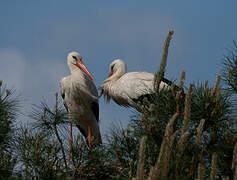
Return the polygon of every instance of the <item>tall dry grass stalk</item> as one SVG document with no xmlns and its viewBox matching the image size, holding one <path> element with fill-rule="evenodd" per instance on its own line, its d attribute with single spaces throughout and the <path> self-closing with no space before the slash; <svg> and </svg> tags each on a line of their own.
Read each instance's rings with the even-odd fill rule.
<svg viewBox="0 0 237 180">
<path fill-rule="evenodd" d="M 229 84 L 232 85 L 232 81 L 233 73 L 233 69 L 231 69 L 230 71 L 229 69 L 228 78 Z"/>
<path fill-rule="evenodd" d="M 171 143 L 170 145 L 172 139 L 172 143 L 174 138 L 177 134 L 177 132 L 176 131 L 173 135 L 173 126 L 174 122 L 178 116 L 178 113 L 175 113 L 170 120 L 166 127 L 165 135 L 162 142 L 159 155 L 156 163 L 154 167 L 151 167 L 148 180 L 155 180 L 161 175 L 162 165 L 163 163 L 164 167 L 168 167 L 169 166 L 165 163 L 170 163 L 166 161 L 168 157 L 167 156 L 169 153 L 170 155 Z"/>
<path fill-rule="evenodd" d="M 234 173 L 235 169 L 237 160 L 237 142 L 234 147 L 233 155 L 232 164 L 232 170 Z"/>
<path fill-rule="evenodd" d="M 205 121 L 206 120 L 202 119 L 199 124 L 198 128 L 197 129 L 197 134 L 195 144 L 196 148 L 198 148 L 198 147 L 202 133 L 203 128 Z"/>
<path fill-rule="evenodd" d="M 160 150 L 159 156 L 156 163 L 154 167 L 151 167 L 149 175 L 149 178 L 147 179 L 151 180 L 155 180 L 159 177 L 161 170 L 162 161 L 164 158 L 165 151 L 166 145 L 166 140 L 164 137 L 163 139 Z"/>
<path fill-rule="evenodd" d="M 165 156 L 164 163 L 164 173 L 167 180 L 168 178 L 169 168 L 170 156 L 172 148 L 172 147 L 174 140 L 178 134 L 179 132 L 180 131 L 176 130 L 169 139 L 166 146 Z"/>
<path fill-rule="evenodd" d="M 216 107 L 218 107 L 220 103 L 221 94 L 220 87 L 217 87 L 217 91 L 216 100 Z"/>
<path fill-rule="evenodd" d="M 176 112 L 180 113 L 180 101 L 182 97 L 184 92 L 183 91 L 183 86 L 185 77 L 185 73 L 186 72 L 182 71 L 180 77 L 179 91 L 176 93 L 176 91 L 174 89 L 174 85 L 172 84 L 173 85 L 171 89 L 172 91 L 173 97 L 175 97 L 176 105 Z"/>
<path fill-rule="evenodd" d="M 235 166 L 234 175 L 234 180 L 237 180 L 237 168 Z"/>
<path fill-rule="evenodd" d="M 184 116 L 182 128 L 181 133 L 183 136 L 184 132 L 185 134 L 188 128 L 188 124 L 190 115 L 190 106 L 191 96 L 193 84 L 192 86 L 191 84 L 188 90 L 187 94 L 185 98 L 185 105 Z"/>
<path fill-rule="evenodd" d="M 169 166 L 170 156 L 172 148 L 172 147 L 174 140 L 176 137 L 179 131 L 178 130 L 173 133 L 173 125 L 179 114 L 180 113 L 175 113 L 170 120 L 167 126 L 167 129 L 165 135 L 166 140 L 165 155 L 163 159 L 164 169 L 163 173 L 166 177 L 167 178 L 168 178 Z"/>
<path fill-rule="evenodd" d="M 179 156 L 181 157 L 184 151 L 185 147 L 185 143 L 189 135 L 189 132 L 187 131 L 183 134 L 182 134 L 178 142 L 177 147 Z"/>
<path fill-rule="evenodd" d="M 237 180 L 237 167 L 235 165 L 234 176 L 234 180 Z"/>
<path fill-rule="evenodd" d="M 131 180 L 132 178 L 133 174 L 132 176 L 133 172 L 133 162 L 132 158 L 129 162 L 129 176 Z"/>
<path fill-rule="evenodd" d="M 208 86 L 208 80 L 206 80 L 204 84 L 204 92 L 205 96 L 208 96 L 209 91 Z"/>
<path fill-rule="evenodd" d="M 172 36 L 174 33 L 174 31 L 173 30 L 169 30 L 168 34 L 165 41 L 164 46 L 162 58 L 162 62 L 165 63 L 164 66 L 165 66 L 167 58 L 168 54 L 168 50 L 170 42 L 172 38 Z"/>
<path fill-rule="evenodd" d="M 179 114 L 177 113 L 175 113 L 171 118 L 169 122 L 166 127 L 165 136 L 166 138 L 170 138 L 173 132 L 173 125 Z"/>
<path fill-rule="evenodd" d="M 145 146 L 147 138 L 146 136 L 143 136 L 141 142 L 139 150 L 139 159 L 137 167 L 137 173 L 136 180 L 143 180 L 144 176 L 144 169 L 145 153 Z"/>
<path fill-rule="evenodd" d="M 195 142 L 195 146 L 198 153 L 199 151 L 199 145 L 202 133 L 203 128 L 205 121 L 206 120 L 202 119 L 199 124 L 198 128 L 197 129 L 197 133 Z M 203 155 L 205 147 L 205 142 L 203 144 L 204 144 L 201 151 L 200 156 L 200 163 L 198 165 L 198 179 L 202 179 L 203 173 Z M 194 160 L 195 162 L 195 153 L 192 158 L 192 162 L 190 168 L 189 175 L 191 178 L 195 170 L 195 165 Z M 183 149 L 180 150 L 183 152 Z M 205 140 L 205 139 L 204 137 L 204 142 Z"/>
<path fill-rule="evenodd" d="M 185 143 L 189 135 L 188 128 L 189 119 L 190 115 L 190 105 L 192 89 L 193 85 L 190 85 L 190 86 L 187 93 L 185 97 L 185 103 L 184 118 L 182 123 L 181 134 L 179 139 L 177 143 L 176 149 L 176 153 L 177 161 L 175 169 L 176 176 L 178 177 L 179 172 L 181 167 L 182 162 L 182 158 L 185 147 Z"/>
<path fill-rule="evenodd" d="M 217 88 L 219 87 L 220 77 L 218 74 L 216 77 L 216 83 L 214 87 L 212 88 L 211 95 L 213 98 L 216 94 Z"/>
<path fill-rule="evenodd" d="M 203 165 L 204 164 L 200 163 L 198 165 L 198 175 L 197 180 L 202 180 L 203 178 Z"/>
<path fill-rule="evenodd" d="M 192 86 L 191 84 L 188 90 L 187 94 L 185 98 L 185 109 L 183 123 L 181 131 L 181 136 L 178 142 L 177 147 L 179 154 L 180 158 L 181 157 L 184 150 L 184 144 L 189 134 L 188 129 L 188 125 L 190 114 L 190 104 L 191 98 Z"/>
<path fill-rule="evenodd" d="M 179 88 L 181 89 L 183 87 L 185 78 L 185 71 L 183 70 L 182 69 L 180 77 L 180 81 Z"/>
<path fill-rule="evenodd" d="M 152 129 L 153 125 L 152 124 L 152 119 L 155 117 L 151 116 L 151 121 L 149 126 L 148 119 L 148 112 L 146 108 L 144 108 L 142 114 L 141 121 L 144 126 L 144 127 L 146 131 L 147 132 L 148 132 L 153 142 L 156 144 L 156 141 L 153 136 Z M 149 110 L 151 110 L 151 108 L 154 108 L 152 105 Z"/>
<path fill-rule="evenodd" d="M 217 156 L 215 151 L 212 156 L 212 161 L 211 174 L 211 180 L 215 180 L 216 172 L 217 160 Z"/>
<path fill-rule="evenodd" d="M 164 44 L 162 58 L 160 65 L 160 68 L 158 72 L 155 76 L 154 84 L 154 88 L 158 96 L 159 92 L 159 89 L 160 83 L 164 75 L 166 64 L 167 63 L 168 51 L 169 45 L 172 38 L 172 35 L 175 33 L 173 32 L 175 31 L 171 30 L 169 31 Z"/>
</svg>

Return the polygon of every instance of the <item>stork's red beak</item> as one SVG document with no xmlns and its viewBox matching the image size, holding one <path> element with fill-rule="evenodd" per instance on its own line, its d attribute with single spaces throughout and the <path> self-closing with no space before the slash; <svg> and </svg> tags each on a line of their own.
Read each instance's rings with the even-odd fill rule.
<svg viewBox="0 0 237 180">
<path fill-rule="evenodd" d="M 109 77 L 111 77 L 113 74 L 113 72 L 111 71 L 108 76 Z"/>
<path fill-rule="evenodd" d="M 76 66 L 80 68 L 82 71 L 86 73 L 91 80 L 94 80 L 94 78 L 91 74 L 86 67 L 82 62 L 83 61 L 78 61 L 80 62 L 77 62 Z"/>
</svg>

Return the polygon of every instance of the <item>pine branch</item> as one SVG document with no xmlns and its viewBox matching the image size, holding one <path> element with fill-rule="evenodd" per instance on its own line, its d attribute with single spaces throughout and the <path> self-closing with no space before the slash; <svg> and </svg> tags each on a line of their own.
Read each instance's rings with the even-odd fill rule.
<svg viewBox="0 0 237 180">
<path fill-rule="evenodd" d="M 144 176 L 144 166 L 145 156 L 144 158 L 145 145 L 147 138 L 145 135 L 143 138 L 142 136 L 142 138 L 139 150 L 139 159 L 137 167 L 137 175 L 136 180 L 143 180 Z"/>
<path fill-rule="evenodd" d="M 216 172 L 216 164 L 217 164 L 216 160 L 217 162 L 216 157 L 217 159 L 215 151 L 212 156 L 212 165 L 211 169 L 212 167 L 211 174 L 211 180 L 215 180 Z"/>
<path fill-rule="evenodd" d="M 57 128 L 56 119 L 57 121 L 58 109 L 58 93 L 55 94 L 56 99 L 55 110 L 55 120 L 53 124 L 53 128 L 56 136 L 60 144 L 61 149 L 63 157 L 64 163 L 67 171 L 67 169 L 68 169 L 66 157 L 64 150 L 63 143 L 59 135 Z"/>
</svg>

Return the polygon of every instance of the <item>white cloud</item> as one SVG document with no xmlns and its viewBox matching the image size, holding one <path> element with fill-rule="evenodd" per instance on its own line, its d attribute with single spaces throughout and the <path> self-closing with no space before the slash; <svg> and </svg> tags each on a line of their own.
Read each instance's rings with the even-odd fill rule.
<svg viewBox="0 0 237 180">
<path fill-rule="evenodd" d="M 52 100 L 54 99 L 54 94 L 59 91 L 59 82 L 62 77 L 66 75 L 66 68 L 64 64 L 60 63 L 56 60 L 40 60 L 32 62 L 23 55 L 23 53 L 13 49 L 0 49 L 0 79 L 4 81 L 8 88 L 12 88 L 16 89 L 17 93 L 20 94 L 22 102 L 22 113 L 27 114 L 31 111 L 31 104 L 39 104 L 43 97 L 47 100 L 48 98 L 50 104 L 53 104 Z M 26 117 L 21 117 L 20 120 L 28 119 Z"/>
</svg>

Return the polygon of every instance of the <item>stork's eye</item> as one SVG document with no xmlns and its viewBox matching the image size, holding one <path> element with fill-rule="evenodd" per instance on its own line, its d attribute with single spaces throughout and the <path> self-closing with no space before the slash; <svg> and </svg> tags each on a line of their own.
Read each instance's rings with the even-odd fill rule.
<svg viewBox="0 0 237 180">
<path fill-rule="evenodd" d="M 76 56 L 72 56 L 74 60 L 75 59 L 77 62 L 77 57 Z"/>
</svg>

